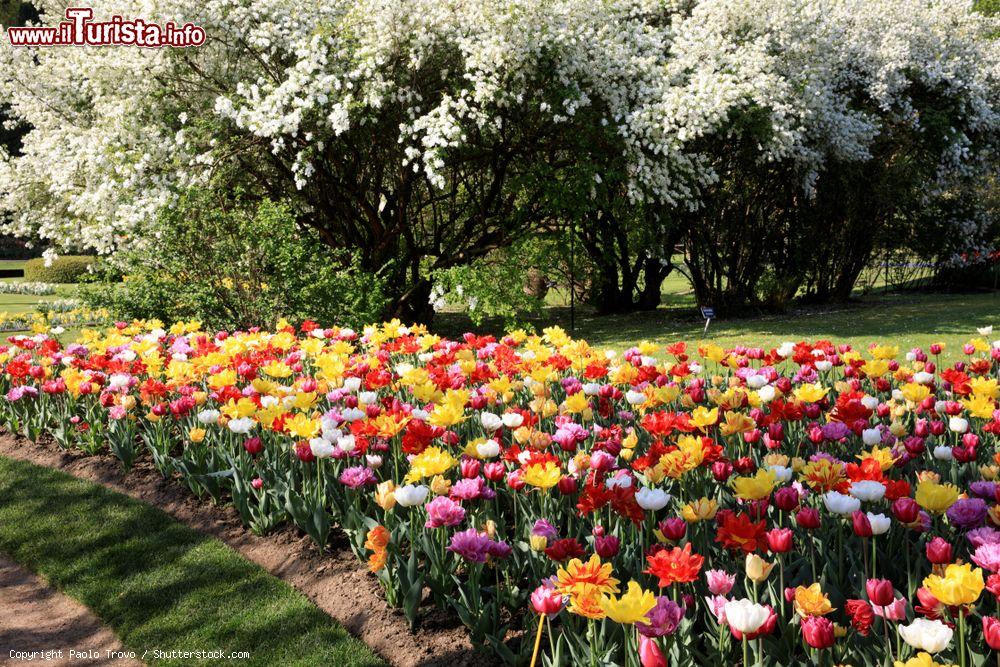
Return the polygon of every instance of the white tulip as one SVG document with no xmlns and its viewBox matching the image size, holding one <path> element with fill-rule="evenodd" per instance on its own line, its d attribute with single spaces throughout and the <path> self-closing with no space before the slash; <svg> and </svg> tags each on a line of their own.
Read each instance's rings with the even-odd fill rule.
<svg viewBox="0 0 1000 667">
<path fill-rule="evenodd" d="M 874 535 L 881 535 L 885 533 L 889 530 L 891 523 L 891 519 L 883 514 L 874 514 L 869 511 L 866 515 L 870 523 L 873 536 Z"/>
<path fill-rule="evenodd" d="M 427 497 L 429 491 L 428 487 L 421 485 L 405 485 L 398 488 L 394 491 L 395 498 L 398 504 L 404 507 L 411 507 L 421 505 Z"/>
<path fill-rule="evenodd" d="M 510 429 L 517 429 L 523 424 L 524 418 L 520 413 L 504 413 L 501 418 L 504 425 L 505 426 Z"/>
<path fill-rule="evenodd" d="M 255 424 L 254 420 L 249 417 L 243 417 L 230 420 L 228 423 L 228 427 L 230 431 L 236 434 L 247 434 L 252 430 Z"/>
<path fill-rule="evenodd" d="M 627 402 L 631 405 L 640 405 L 644 403 L 647 399 L 645 393 L 630 390 L 626 392 L 625 398 Z"/>
<path fill-rule="evenodd" d="M 916 618 L 908 625 L 898 625 L 898 632 L 907 644 L 916 649 L 925 651 L 932 654 L 942 651 L 950 644 L 954 631 L 941 621 L 922 618 Z"/>
<path fill-rule="evenodd" d="M 942 461 L 948 461 L 953 459 L 953 451 L 950 446 L 938 445 L 933 449 L 933 458 Z"/>
<path fill-rule="evenodd" d="M 636 501 L 644 510 L 657 511 L 664 508 L 671 501 L 671 495 L 662 490 L 644 487 L 637 492 L 635 497 Z"/>
<path fill-rule="evenodd" d="M 776 481 L 783 483 L 790 481 L 793 474 L 792 468 L 778 465 L 772 465 L 767 468 L 776 475 Z"/>
<path fill-rule="evenodd" d="M 318 459 L 329 458 L 333 456 L 336 450 L 331 443 L 323 438 L 317 437 L 310 439 L 309 443 L 311 452 Z"/>
<path fill-rule="evenodd" d="M 486 459 L 496 457 L 500 452 L 500 446 L 494 439 L 490 439 L 482 443 L 481 443 L 476 446 L 477 455 L 481 458 Z"/>
<path fill-rule="evenodd" d="M 361 378 L 355 377 L 349 377 L 344 380 L 343 388 L 347 391 L 352 393 L 356 392 L 360 389 L 362 381 Z"/>
<path fill-rule="evenodd" d="M 959 416 L 952 416 L 949 420 L 949 430 L 956 433 L 963 434 L 968 431 L 969 425 L 968 421 L 966 419 Z"/>
<path fill-rule="evenodd" d="M 875 446 L 880 444 L 882 439 L 882 433 L 880 429 L 876 428 L 864 429 L 862 432 L 862 437 L 863 443 L 867 446 Z"/>
<path fill-rule="evenodd" d="M 770 614 L 767 608 L 748 599 L 740 599 L 726 602 L 724 606 L 725 618 L 732 628 L 744 634 L 750 634 L 756 632 L 767 620 Z"/>
<path fill-rule="evenodd" d="M 823 500 L 825 505 L 828 510 L 834 513 L 844 515 L 850 514 L 860 509 L 860 501 L 852 496 L 843 494 L 836 491 L 830 491 L 823 495 Z"/>
<path fill-rule="evenodd" d="M 366 418 L 366 412 L 358 408 L 348 408 L 342 411 L 341 415 L 342 421 L 349 422 L 358 421 Z"/>
<path fill-rule="evenodd" d="M 218 410 L 210 409 L 199 411 L 196 418 L 202 425 L 216 424 L 221 413 Z"/>
<path fill-rule="evenodd" d="M 344 454 L 352 454 L 356 447 L 356 440 L 354 434 L 340 437 L 337 442 L 337 446 Z"/>
<path fill-rule="evenodd" d="M 880 500 L 884 495 L 886 490 L 884 485 L 878 482 L 869 480 L 864 480 L 852 483 L 849 490 L 850 495 L 861 501 L 872 502 Z"/>
<path fill-rule="evenodd" d="M 504 424 L 500 416 L 490 412 L 482 412 L 480 415 L 480 421 L 484 429 L 488 432 L 493 432 L 499 429 Z"/>
</svg>

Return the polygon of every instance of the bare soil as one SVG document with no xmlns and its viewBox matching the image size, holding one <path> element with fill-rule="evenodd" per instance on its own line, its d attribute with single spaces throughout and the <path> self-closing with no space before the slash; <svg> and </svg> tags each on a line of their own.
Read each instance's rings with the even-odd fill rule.
<svg viewBox="0 0 1000 667">
<path fill-rule="evenodd" d="M 101 666 L 110 665 L 129 667 L 143 664 L 137 660 L 129 658 L 118 637 L 83 605 L 55 590 L 39 577 L 0 554 L 0 654 L 0 664 L 30 664 L 41 663 L 47 665 Z"/>
<path fill-rule="evenodd" d="M 429 613 L 414 633 L 410 631 L 403 615 L 386 604 L 377 580 L 348 548 L 345 536 L 335 534 L 326 552 L 322 553 L 303 535 L 292 527 L 285 527 L 268 536 L 256 536 L 243 527 L 234 508 L 212 504 L 207 500 L 198 500 L 176 481 L 164 479 L 147 459 L 140 459 L 130 472 L 125 473 L 117 459 L 110 455 L 90 456 L 62 449 L 49 440 L 36 443 L 9 433 L 0 435 L 0 455 L 56 469 L 158 507 L 177 520 L 200 532 L 215 537 L 303 593 L 319 607 L 392 664 L 401 667 L 484 667 L 496 663 L 489 656 L 475 653 L 467 634 L 453 614 Z M 7 615 L 0 596 L 0 618 Z M 0 646 L 7 645 L 0 633 Z"/>
</svg>

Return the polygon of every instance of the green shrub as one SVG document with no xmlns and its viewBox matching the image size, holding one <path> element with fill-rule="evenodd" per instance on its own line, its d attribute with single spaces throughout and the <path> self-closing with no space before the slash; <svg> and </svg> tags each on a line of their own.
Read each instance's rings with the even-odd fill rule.
<svg viewBox="0 0 1000 667">
<path fill-rule="evenodd" d="M 96 257 L 87 255 L 64 255 L 56 258 L 52 261 L 50 266 L 45 266 L 45 258 L 35 258 L 26 262 L 24 268 L 24 280 L 30 282 L 59 283 L 78 283 L 88 272 L 89 267 L 96 262 Z"/>
<path fill-rule="evenodd" d="M 299 225 L 288 205 L 267 200 L 251 203 L 240 196 L 199 189 L 185 194 L 177 205 L 161 215 L 157 225 L 160 233 L 154 252 L 139 248 L 118 257 L 115 266 L 102 264 L 81 291 L 81 299 L 92 308 L 106 308 L 115 319 L 157 319 L 167 323 L 195 318 L 210 328 L 244 328 L 252 326 L 272 326 L 280 316 L 297 323 L 309 318 L 325 325 L 358 327 L 381 318 L 387 305 L 385 278 L 361 270 L 355 257 L 345 250 L 332 249 L 321 242 L 316 231 Z"/>
</svg>

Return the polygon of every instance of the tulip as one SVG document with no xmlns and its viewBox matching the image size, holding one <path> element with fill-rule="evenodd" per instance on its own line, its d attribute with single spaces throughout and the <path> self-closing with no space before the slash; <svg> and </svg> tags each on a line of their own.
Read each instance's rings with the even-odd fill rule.
<svg viewBox="0 0 1000 667">
<path fill-rule="evenodd" d="M 892 603 L 895 596 L 893 586 L 889 580 L 883 579 L 868 579 L 866 582 L 866 593 L 870 602 L 874 605 L 881 606 L 886 606 Z"/>
<path fill-rule="evenodd" d="M 735 583 L 735 576 L 722 570 L 714 569 L 705 572 L 706 579 L 708 584 L 709 590 L 714 596 L 725 596 L 731 591 Z"/>
<path fill-rule="evenodd" d="M 775 491 L 773 498 L 774 505 L 782 512 L 792 512 L 798 507 L 800 500 L 798 491 L 790 487 L 784 487 Z"/>
<path fill-rule="evenodd" d="M 801 626 L 802 635 L 807 644 L 811 647 L 817 649 L 825 649 L 831 647 L 835 642 L 835 635 L 834 624 L 828 619 L 822 616 L 809 616 L 802 619 Z"/>
<path fill-rule="evenodd" d="M 864 512 L 859 510 L 852 513 L 852 524 L 855 535 L 864 538 L 870 538 L 873 534 L 872 526 L 868 517 Z"/>
<path fill-rule="evenodd" d="M 620 541 L 618 537 L 611 535 L 604 535 L 602 536 L 595 536 L 594 542 L 595 552 L 603 559 L 610 559 L 619 553 L 620 547 Z"/>
<path fill-rule="evenodd" d="M 934 537 L 925 547 L 926 556 L 930 563 L 937 565 L 951 563 L 953 559 L 951 544 L 940 537 Z"/>
<path fill-rule="evenodd" d="M 766 580 L 775 565 L 774 563 L 769 563 L 765 561 L 757 554 L 747 554 L 745 564 L 745 570 L 746 576 L 756 584 L 758 584 Z"/>
<path fill-rule="evenodd" d="M 898 521 L 905 524 L 910 524 L 917 520 L 919 513 L 919 506 L 911 497 L 899 498 L 893 502 L 892 508 L 892 512 Z"/>
<path fill-rule="evenodd" d="M 411 507 L 422 504 L 425 500 L 429 492 L 429 488 L 422 485 L 405 485 L 394 490 L 395 501 L 402 507 Z"/>
<path fill-rule="evenodd" d="M 555 589 L 545 585 L 542 585 L 535 589 L 530 597 L 530 601 L 535 612 L 541 615 L 545 615 L 551 620 L 560 613 L 564 606 L 563 595 Z"/>
<path fill-rule="evenodd" d="M 726 602 L 724 609 L 725 616 L 730 627 L 746 635 L 755 632 L 767 621 L 769 613 L 767 608 L 748 599 L 740 599 Z"/>
<path fill-rule="evenodd" d="M 908 625 L 899 625 L 898 630 L 899 634 L 907 644 L 916 649 L 925 651 L 932 654 L 944 650 L 951 642 L 953 635 L 953 630 L 941 621 L 922 618 L 917 618 Z"/>
<path fill-rule="evenodd" d="M 790 552 L 792 548 L 792 540 L 793 534 L 791 530 L 787 528 L 774 528 L 765 534 L 767 541 L 769 551 L 777 554 Z"/>
<path fill-rule="evenodd" d="M 672 542 L 676 542 L 682 539 L 686 533 L 687 525 L 683 519 L 673 517 L 659 522 L 657 526 L 660 531 L 663 535 L 665 539 Z"/>
<path fill-rule="evenodd" d="M 653 489 L 644 487 L 636 493 L 635 498 L 637 504 L 643 509 L 649 511 L 657 511 L 662 509 L 671 501 L 671 495 L 660 489 Z"/>
<path fill-rule="evenodd" d="M 663 653 L 654 639 L 641 635 L 639 636 L 639 656 L 642 667 L 668 667 L 668 662 L 666 657 Z"/>
<path fill-rule="evenodd" d="M 984 638 L 988 646 L 995 651 L 1000 651 L 1000 620 L 994 617 L 988 616 L 982 616 L 982 626 Z"/>
<path fill-rule="evenodd" d="M 252 456 L 255 456 L 263 450 L 263 444 L 261 438 L 257 437 L 252 437 L 244 440 L 243 446 L 246 452 Z"/>
<path fill-rule="evenodd" d="M 795 514 L 796 521 L 799 526 L 807 530 L 814 530 L 819 528 L 821 524 L 819 512 L 814 508 L 804 507 Z"/>
</svg>

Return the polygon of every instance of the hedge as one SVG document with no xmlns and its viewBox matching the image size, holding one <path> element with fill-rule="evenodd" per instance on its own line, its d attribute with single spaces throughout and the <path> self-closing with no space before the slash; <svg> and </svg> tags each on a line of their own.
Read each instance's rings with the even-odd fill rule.
<svg viewBox="0 0 1000 667">
<path fill-rule="evenodd" d="M 94 256 L 84 255 L 66 255 L 60 256 L 53 260 L 50 266 L 46 266 L 43 258 L 32 259 L 26 262 L 24 268 L 24 281 L 31 281 L 51 283 L 77 283 L 96 259 Z"/>
</svg>

